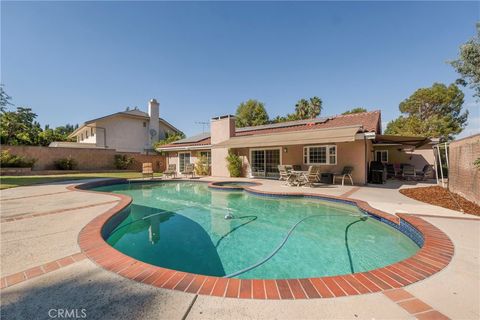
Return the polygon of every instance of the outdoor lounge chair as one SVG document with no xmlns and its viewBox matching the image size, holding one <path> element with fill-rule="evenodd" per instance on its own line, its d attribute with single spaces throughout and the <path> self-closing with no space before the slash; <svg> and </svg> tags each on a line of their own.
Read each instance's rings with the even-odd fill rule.
<svg viewBox="0 0 480 320">
<path fill-rule="evenodd" d="M 408 179 L 413 177 L 414 180 L 416 177 L 416 171 L 414 166 L 408 164 L 404 164 L 403 166 L 402 175 L 403 178 Z"/>
<path fill-rule="evenodd" d="M 170 176 L 172 177 L 176 177 L 177 172 L 176 169 L 176 164 L 169 164 L 167 170 L 165 170 L 163 174 L 168 177 Z"/>
<path fill-rule="evenodd" d="M 153 167 L 152 163 L 142 163 L 142 174 L 143 178 L 150 177 L 152 180 L 154 176 Z"/>
<path fill-rule="evenodd" d="M 338 174 L 334 174 L 333 180 L 333 184 L 337 178 L 341 178 L 342 180 L 342 186 L 344 186 L 344 182 L 346 177 L 348 177 L 350 180 L 352 185 L 354 185 L 352 176 L 351 175 L 353 171 L 353 167 L 349 166 L 345 166 L 342 171 L 342 172 Z"/>
<path fill-rule="evenodd" d="M 195 175 L 195 165 L 193 164 L 186 164 L 185 166 L 185 170 L 181 173 L 184 175 L 188 177 L 190 174 L 192 179 Z"/>
<path fill-rule="evenodd" d="M 417 171 L 416 174 L 416 176 L 421 178 L 422 180 L 431 179 L 435 178 L 433 166 L 428 164 L 426 164 L 421 171 Z"/>
<path fill-rule="evenodd" d="M 290 172 L 291 170 L 288 169 L 286 165 L 278 165 L 279 176 L 279 180 L 282 181 L 287 181 L 290 175 L 291 175 Z"/>
<path fill-rule="evenodd" d="M 319 167 L 315 166 L 309 166 L 308 171 L 302 175 L 299 179 L 300 184 L 305 184 L 303 185 L 313 187 L 313 184 L 319 182 L 319 171 L 320 173 Z"/>
</svg>

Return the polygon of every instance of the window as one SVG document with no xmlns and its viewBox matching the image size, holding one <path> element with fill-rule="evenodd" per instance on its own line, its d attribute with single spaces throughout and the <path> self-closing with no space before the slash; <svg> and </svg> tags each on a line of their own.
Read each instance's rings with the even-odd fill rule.
<svg viewBox="0 0 480 320">
<path fill-rule="evenodd" d="M 378 161 L 383 163 L 387 163 L 388 161 L 388 150 L 376 150 L 375 153 L 375 161 Z"/>
<path fill-rule="evenodd" d="M 91 136 L 94 136 L 95 132 L 94 133 L 94 129 L 95 128 L 91 127 Z"/>
<path fill-rule="evenodd" d="M 146 128 L 147 124 L 146 122 L 143 122 L 143 127 Z"/>
<path fill-rule="evenodd" d="M 312 146 L 304 147 L 304 164 L 318 164 L 335 165 L 337 162 L 336 145 L 326 145 L 324 146 Z"/>
<path fill-rule="evenodd" d="M 211 166 L 211 152 L 209 151 L 203 151 L 205 152 L 200 152 L 200 157 L 205 157 L 207 159 L 208 165 L 209 166 Z"/>
<path fill-rule="evenodd" d="M 81 135 L 81 141 L 85 140 L 84 139 L 83 132 Z"/>
<path fill-rule="evenodd" d="M 89 130 L 87 129 L 86 131 L 85 129 L 86 139 L 90 138 L 89 137 Z"/>
<path fill-rule="evenodd" d="M 184 172 L 185 170 L 185 166 L 188 164 L 190 164 L 190 153 L 188 152 L 189 153 L 183 152 L 185 153 L 180 153 L 178 154 L 179 158 L 179 170 L 180 172 Z"/>
</svg>

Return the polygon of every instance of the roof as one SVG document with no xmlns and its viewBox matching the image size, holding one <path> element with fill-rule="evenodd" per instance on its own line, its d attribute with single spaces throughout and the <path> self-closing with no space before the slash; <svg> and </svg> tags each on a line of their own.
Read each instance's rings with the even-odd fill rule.
<svg viewBox="0 0 480 320">
<path fill-rule="evenodd" d="M 212 147 L 227 147 L 231 148 L 254 147 L 263 147 L 296 145 L 300 142 L 303 144 L 326 143 L 341 142 L 355 141 L 355 137 L 361 126 L 350 126 L 346 127 L 342 127 L 315 129 L 311 130 L 283 131 L 272 133 L 257 134 L 251 135 L 235 136 Z"/>
<path fill-rule="evenodd" d="M 311 130 L 320 129 L 356 126 L 359 132 L 370 132 L 381 133 L 381 111 L 374 111 L 359 113 L 312 119 L 300 120 L 248 127 L 236 128 L 236 137 L 242 136 L 283 132 Z M 202 145 L 206 146 L 211 144 L 210 137 L 210 132 L 204 133 L 179 140 L 171 144 L 162 146 L 161 149 L 178 148 L 181 146 L 187 147 L 192 146 L 198 146 Z"/>
<path fill-rule="evenodd" d="M 71 137 L 75 137 L 79 131 L 90 124 L 92 124 L 98 121 L 113 117 L 119 116 L 123 116 L 132 117 L 139 119 L 150 120 L 148 113 L 142 111 L 137 109 L 136 109 L 131 110 L 118 112 L 101 117 L 90 120 L 87 121 L 80 126 L 68 136 Z M 160 117 L 159 118 L 159 122 L 165 125 L 174 131 L 178 132 L 182 132 L 164 119 Z"/>
</svg>

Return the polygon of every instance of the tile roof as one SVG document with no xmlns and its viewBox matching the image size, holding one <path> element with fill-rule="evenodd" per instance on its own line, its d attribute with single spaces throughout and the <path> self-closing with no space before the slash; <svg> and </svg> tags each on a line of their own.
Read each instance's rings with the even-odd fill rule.
<svg viewBox="0 0 480 320">
<path fill-rule="evenodd" d="M 258 134 L 263 134 L 307 130 L 351 126 L 356 125 L 363 126 L 362 132 L 374 132 L 381 135 L 381 112 L 378 110 L 368 112 L 334 116 L 326 118 L 321 118 L 295 121 L 285 122 L 278 124 L 273 124 L 249 127 L 237 128 L 236 131 L 236 136 L 242 136 Z M 167 148 L 172 147 L 209 145 L 211 144 L 210 133 L 204 133 L 177 141 L 171 144 L 162 146 L 162 148 Z"/>
</svg>

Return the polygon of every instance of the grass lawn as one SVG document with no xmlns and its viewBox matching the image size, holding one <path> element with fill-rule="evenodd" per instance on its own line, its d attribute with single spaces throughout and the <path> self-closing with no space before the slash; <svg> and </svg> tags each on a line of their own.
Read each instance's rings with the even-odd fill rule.
<svg viewBox="0 0 480 320">
<path fill-rule="evenodd" d="M 48 175 L 26 176 L 0 176 L 0 189 L 14 188 L 14 187 L 31 185 L 44 183 L 48 183 L 71 180 L 87 179 L 96 178 L 125 178 L 130 179 L 137 178 L 141 178 L 142 176 L 141 172 L 119 172 L 97 173 L 92 173 L 87 173 L 66 174 L 56 175 Z M 155 173 L 154 177 L 159 177 L 163 174 L 159 173 Z"/>
</svg>

